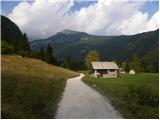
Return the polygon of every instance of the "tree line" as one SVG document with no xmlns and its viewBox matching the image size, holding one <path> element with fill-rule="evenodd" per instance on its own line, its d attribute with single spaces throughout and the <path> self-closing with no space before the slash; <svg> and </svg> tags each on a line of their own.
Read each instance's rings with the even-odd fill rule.
<svg viewBox="0 0 160 120">
<path fill-rule="evenodd" d="M 27 57 L 32 58 L 39 59 L 46 62 L 50 64 L 56 65 L 61 67 L 73 70 L 75 70 L 81 67 L 81 64 L 77 64 L 70 56 L 65 60 L 57 60 L 54 55 L 53 50 L 53 46 L 50 45 L 52 44 L 48 44 L 46 48 L 41 47 L 41 49 L 37 52 L 31 50 L 30 47 L 28 38 L 26 34 L 25 33 L 21 36 L 23 37 L 19 40 L 20 41 L 15 43 L 13 42 L 14 43 L 9 42 L 6 40 L 2 40 L 1 45 L 1 53 L 4 54 L 14 54 L 21 55 L 23 57 Z"/>
<path fill-rule="evenodd" d="M 53 50 L 53 45 L 52 47 L 49 43 L 46 48 L 43 48 L 43 47 L 37 52 L 33 52 L 30 48 L 30 47 L 27 35 L 24 33 L 19 43 L 17 43 L 17 46 L 13 45 L 5 40 L 2 40 L 1 47 L 2 48 L 1 51 L 2 54 L 16 54 L 26 57 L 34 58 L 42 60 L 50 64 L 56 65 L 61 67 L 73 70 L 86 69 L 91 70 L 91 62 L 94 61 L 100 61 L 100 55 L 98 51 L 96 50 L 92 50 L 88 52 L 83 63 L 77 63 L 74 59 L 69 56 L 64 60 L 57 60 L 54 55 Z M 115 60 L 115 61 L 118 65 L 120 67 L 127 72 L 128 72 L 132 69 L 133 69 L 137 72 L 156 72 L 152 66 L 150 65 L 143 65 L 138 55 L 136 54 L 134 54 L 131 58 L 125 61 L 119 61 Z"/>
<path fill-rule="evenodd" d="M 115 60 L 115 61 L 118 65 L 119 69 L 120 67 L 123 68 L 124 71 L 128 72 L 132 69 L 134 69 L 137 73 L 140 72 L 147 72 L 142 63 L 141 62 L 141 61 L 138 55 L 136 54 L 135 54 L 132 56 L 133 57 L 125 61 L 121 61 L 123 62 L 119 61 Z M 91 63 L 93 61 L 100 61 L 100 55 L 98 51 L 94 50 L 91 51 L 90 50 L 86 56 L 85 60 L 85 64 L 90 72 L 91 68 L 92 70 Z M 155 72 L 153 71 L 150 69 L 151 72 Z"/>
<path fill-rule="evenodd" d="M 10 41 L 2 39 L 1 44 L 1 53 L 4 54 L 19 54 L 26 55 L 30 53 L 30 48 L 27 35 L 24 33 L 19 41 L 16 41 L 11 43 Z"/>
</svg>

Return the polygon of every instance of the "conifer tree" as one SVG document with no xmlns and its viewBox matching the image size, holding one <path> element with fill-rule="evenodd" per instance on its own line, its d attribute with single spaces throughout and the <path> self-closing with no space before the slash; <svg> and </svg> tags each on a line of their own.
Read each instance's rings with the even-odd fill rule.
<svg viewBox="0 0 160 120">
<path fill-rule="evenodd" d="M 46 50 L 45 54 L 46 52 L 45 57 L 46 62 L 51 63 L 49 64 L 53 64 L 55 61 L 53 55 L 52 47 L 49 43 L 46 49 Z"/>
<path fill-rule="evenodd" d="M 43 47 L 41 47 L 40 51 L 38 53 L 38 58 L 42 60 L 45 60 L 45 55 Z"/>
<path fill-rule="evenodd" d="M 23 56 L 24 57 L 25 56 L 29 56 L 31 51 L 30 52 L 30 48 L 28 38 L 26 34 L 24 33 L 21 40 L 20 39 L 18 50 L 17 50 L 19 54 Z"/>
<path fill-rule="evenodd" d="M 24 33 L 22 37 L 22 39 L 20 43 L 20 48 L 21 50 L 29 52 L 30 50 L 30 48 L 28 38 L 26 34 Z"/>
<path fill-rule="evenodd" d="M 73 70 L 75 70 L 76 65 L 74 61 L 71 57 L 67 57 L 67 59 L 65 63 L 66 68 Z"/>
</svg>

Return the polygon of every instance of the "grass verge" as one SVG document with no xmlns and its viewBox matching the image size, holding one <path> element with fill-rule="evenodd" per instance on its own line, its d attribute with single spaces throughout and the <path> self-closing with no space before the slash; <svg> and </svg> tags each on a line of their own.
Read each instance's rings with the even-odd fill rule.
<svg viewBox="0 0 160 120">
<path fill-rule="evenodd" d="M 103 95 L 108 97 L 115 108 L 121 113 L 124 118 L 144 118 L 142 119 L 149 118 L 159 118 L 159 88 L 158 84 L 159 80 L 158 77 L 158 73 L 138 73 L 140 74 L 132 75 L 123 75 L 116 78 L 94 78 L 86 76 L 83 79 L 84 82 L 98 91 Z"/>
<path fill-rule="evenodd" d="M 1 58 L 2 62 L 1 75 L 1 112 L 2 118 L 35 118 L 54 118 L 55 113 L 57 108 L 57 105 L 62 95 L 65 85 L 67 77 L 68 78 L 78 76 L 79 74 L 75 72 L 69 70 L 54 66 L 48 64 L 42 61 L 29 58 L 23 58 L 20 56 L 15 56 L 3 55 Z"/>
</svg>

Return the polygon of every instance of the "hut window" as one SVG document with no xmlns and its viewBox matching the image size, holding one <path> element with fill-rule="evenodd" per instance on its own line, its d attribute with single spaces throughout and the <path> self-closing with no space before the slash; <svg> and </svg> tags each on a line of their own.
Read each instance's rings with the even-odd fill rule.
<svg viewBox="0 0 160 120">
<path fill-rule="evenodd" d="M 110 69 L 110 72 L 115 72 L 115 70 L 114 69 Z"/>
</svg>

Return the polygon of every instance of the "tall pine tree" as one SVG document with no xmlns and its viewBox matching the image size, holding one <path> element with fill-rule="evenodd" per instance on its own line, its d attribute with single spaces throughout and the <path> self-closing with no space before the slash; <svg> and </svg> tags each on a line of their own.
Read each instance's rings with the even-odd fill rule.
<svg viewBox="0 0 160 120">
<path fill-rule="evenodd" d="M 45 53 L 43 47 L 41 47 L 40 51 L 38 53 L 38 58 L 42 60 L 45 60 Z"/>
<path fill-rule="evenodd" d="M 25 52 L 30 52 L 30 48 L 28 38 L 25 32 L 22 37 L 22 39 L 20 45 L 20 50 L 27 51 Z"/>
<path fill-rule="evenodd" d="M 47 62 L 51 64 L 54 64 L 55 62 L 55 60 L 53 56 L 53 50 L 51 45 L 49 43 L 46 49 L 45 59 L 46 61 Z"/>
<path fill-rule="evenodd" d="M 18 51 L 18 53 L 22 55 L 24 57 L 25 56 L 29 56 L 30 52 L 31 52 L 30 49 L 28 38 L 26 34 L 24 33 L 21 40 L 19 44 Z"/>
</svg>

